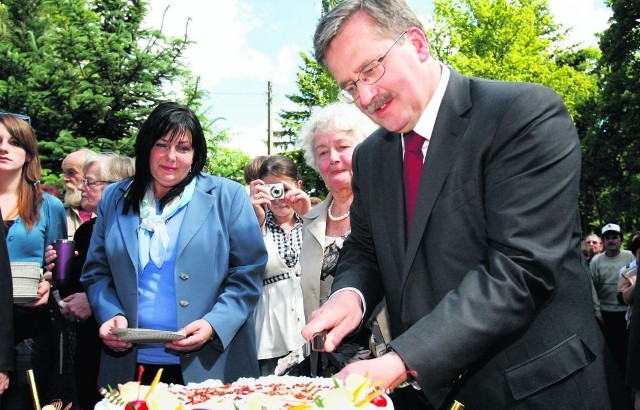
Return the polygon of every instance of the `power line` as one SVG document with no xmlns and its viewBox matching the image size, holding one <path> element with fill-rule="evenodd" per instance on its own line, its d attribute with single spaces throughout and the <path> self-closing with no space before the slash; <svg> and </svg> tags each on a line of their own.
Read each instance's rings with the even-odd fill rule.
<svg viewBox="0 0 640 410">
<path fill-rule="evenodd" d="M 212 92 L 209 94 L 218 95 L 255 95 L 264 96 L 268 94 L 264 93 L 249 93 L 231 92 Z"/>
</svg>

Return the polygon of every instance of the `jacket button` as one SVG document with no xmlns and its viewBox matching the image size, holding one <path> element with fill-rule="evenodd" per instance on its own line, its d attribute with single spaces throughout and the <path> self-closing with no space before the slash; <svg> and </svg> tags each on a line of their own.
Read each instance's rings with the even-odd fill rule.
<svg viewBox="0 0 640 410">
<path fill-rule="evenodd" d="M 181 307 L 186 307 L 190 305 L 189 301 L 185 300 L 181 300 L 179 303 Z"/>
<path fill-rule="evenodd" d="M 189 275 L 186 273 L 181 273 L 180 275 L 180 279 L 185 280 L 189 279 Z"/>
</svg>

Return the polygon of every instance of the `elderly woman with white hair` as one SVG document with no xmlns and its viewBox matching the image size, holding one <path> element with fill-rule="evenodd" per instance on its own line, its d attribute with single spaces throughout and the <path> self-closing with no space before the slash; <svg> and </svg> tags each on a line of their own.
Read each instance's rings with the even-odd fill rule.
<svg viewBox="0 0 640 410">
<path fill-rule="evenodd" d="M 354 148 L 375 129 L 375 125 L 353 105 L 342 103 L 333 103 L 314 112 L 302 128 L 298 143 L 303 152 L 307 164 L 320 174 L 329 192 L 326 198 L 304 215 L 304 227 L 303 242 L 300 255 L 304 308 L 306 318 L 329 297 L 336 267 L 344 241 L 350 232 L 350 207 L 353 197 L 351 181 L 352 177 L 352 166 L 351 161 Z M 310 364 L 311 376 L 332 374 L 350 362 L 377 353 L 375 345 L 381 345 L 388 337 L 386 321 L 386 310 L 381 307 L 381 312 L 371 328 L 364 328 L 360 335 L 345 343 L 333 352 L 319 355 L 314 351 L 311 355 Z M 375 341 L 372 345 L 370 336 L 372 329 Z"/>
</svg>

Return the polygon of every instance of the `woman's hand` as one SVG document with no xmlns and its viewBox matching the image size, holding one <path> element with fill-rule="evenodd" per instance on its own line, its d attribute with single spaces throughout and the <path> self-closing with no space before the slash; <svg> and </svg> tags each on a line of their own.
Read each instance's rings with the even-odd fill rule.
<svg viewBox="0 0 640 410">
<path fill-rule="evenodd" d="M 187 336 L 187 338 L 181 340 L 169 342 L 165 344 L 165 347 L 169 349 L 181 352 L 187 352 L 197 350 L 210 341 L 214 337 L 215 333 L 211 325 L 205 319 L 199 319 L 189 324 L 179 331 Z"/>
<path fill-rule="evenodd" d="M 296 214 L 300 216 L 304 216 L 311 208 L 311 201 L 309 195 L 300 188 L 301 182 L 299 181 L 297 185 L 291 183 L 286 181 L 282 181 L 285 188 L 285 192 L 284 201 L 288 205 L 294 210 Z"/>
<path fill-rule="evenodd" d="M 263 180 L 258 179 L 251 182 L 249 186 L 250 188 L 250 198 L 257 218 L 260 226 L 264 225 L 266 218 L 266 209 L 271 205 L 270 196 L 266 189 Z"/>
<path fill-rule="evenodd" d="M 45 249 L 45 271 L 49 273 L 54 271 L 53 270 L 55 265 L 53 262 L 57 259 L 57 254 L 55 250 L 52 245 L 48 245 Z"/>
<path fill-rule="evenodd" d="M 37 293 L 39 297 L 21 306 L 28 307 L 36 307 L 43 306 L 47 304 L 50 296 L 51 284 L 49 280 L 46 280 L 46 275 L 38 284 Z"/>
<path fill-rule="evenodd" d="M 105 345 L 116 352 L 123 352 L 132 348 L 132 343 L 121 341 L 116 335 L 112 334 L 110 330 L 113 328 L 128 328 L 128 320 L 123 315 L 118 315 L 108 320 L 101 325 L 99 329 L 99 335 Z"/>
</svg>

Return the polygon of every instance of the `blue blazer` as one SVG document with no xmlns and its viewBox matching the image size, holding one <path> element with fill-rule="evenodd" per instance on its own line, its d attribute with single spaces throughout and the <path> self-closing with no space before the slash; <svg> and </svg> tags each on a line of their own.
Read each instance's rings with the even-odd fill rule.
<svg viewBox="0 0 640 410">
<path fill-rule="evenodd" d="M 185 384 L 213 378 L 229 382 L 241 377 L 259 376 L 252 313 L 260 295 L 263 272 L 267 261 L 267 254 L 257 220 L 246 192 L 241 185 L 223 178 L 202 175 L 197 178 L 196 189 L 186 211 L 178 239 L 174 281 L 178 324 L 179 328 L 197 319 L 206 319 L 215 331 L 216 337 L 199 350 L 180 355 Z M 126 180 L 107 187 L 103 194 L 86 261 L 81 278 L 95 317 L 99 325 L 117 315 L 126 315 L 131 329 L 137 327 L 137 295 L 139 267 L 137 230 L 141 219 L 131 208 L 123 215 L 124 194 L 131 180 Z M 99 379 L 100 387 L 134 380 L 137 351 L 135 344 L 133 350 L 123 353 L 116 353 L 107 348 L 103 349 Z"/>
</svg>

